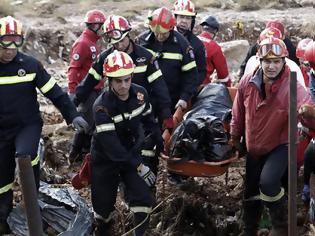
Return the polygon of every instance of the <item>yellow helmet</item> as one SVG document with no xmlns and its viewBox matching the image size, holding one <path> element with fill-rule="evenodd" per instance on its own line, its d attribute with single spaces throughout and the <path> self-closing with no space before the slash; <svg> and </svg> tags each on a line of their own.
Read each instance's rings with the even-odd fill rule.
<svg viewBox="0 0 315 236">
<path fill-rule="evenodd" d="M 22 46 L 24 40 L 23 35 L 22 27 L 22 23 L 19 21 L 10 16 L 6 16 L 8 17 L 1 18 L 0 21 L 0 45 L 1 47 L 14 49 L 18 47 Z"/>
<path fill-rule="evenodd" d="M 195 7 L 193 3 L 189 0 L 177 0 L 174 5 L 173 13 L 176 15 L 192 16 L 196 16 Z"/>
<path fill-rule="evenodd" d="M 132 74 L 134 72 L 135 66 L 133 61 L 129 55 L 127 53 L 120 51 L 115 50 L 114 52 L 108 55 L 103 65 L 103 75 L 107 77 L 120 77 Z"/>
</svg>

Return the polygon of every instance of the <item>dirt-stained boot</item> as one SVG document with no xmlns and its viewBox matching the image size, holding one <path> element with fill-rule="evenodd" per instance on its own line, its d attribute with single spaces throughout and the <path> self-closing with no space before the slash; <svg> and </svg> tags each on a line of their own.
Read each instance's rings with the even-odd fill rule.
<svg viewBox="0 0 315 236">
<path fill-rule="evenodd" d="M 134 236 L 142 236 L 144 235 L 149 223 L 150 218 L 147 213 L 141 212 L 136 212 L 138 213 L 134 213 L 134 225 L 137 226 L 138 226 L 133 233 Z"/>
<path fill-rule="evenodd" d="M 272 229 L 270 232 L 269 236 L 287 236 L 288 234 L 288 222 L 287 203 L 285 197 L 283 197 L 279 200 L 274 202 L 270 202 L 266 204 L 268 206 L 272 224 Z"/>
<path fill-rule="evenodd" d="M 114 229 L 112 228 L 114 228 L 113 223 L 114 225 L 114 221 L 111 220 L 110 222 L 106 223 L 102 220 L 96 219 L 95 221 L 95 225 L 96 227 L 93 236 L 115 236 L 114 231 L 113 233 Z"/>
<path fill-rule="evenodd" d="M 254 200 L 250 201 L 244 201 L 243 204 L 243 224 L 244 222 L 242 233 L 238 236 L 256 236 L 258 231 L 259 221 L 260 220 L 263 208 L 262 202 L 259 200 Z"/>
</svg>

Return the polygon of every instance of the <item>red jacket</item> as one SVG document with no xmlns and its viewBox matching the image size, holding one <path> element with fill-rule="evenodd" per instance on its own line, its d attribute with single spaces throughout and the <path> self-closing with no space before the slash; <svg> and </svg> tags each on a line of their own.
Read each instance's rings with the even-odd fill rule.
<svg viewBox="0 0 315 236">
<path fill-rule="evenodd" d="M 265 90 L 266 98 L 262 99 L 261 87 L 263 78 L 262 69 L 259 68 L 251 74 L 245 75 L 241 80 L 239 85 L 237 94 L 234 101 L 232 110 L 231 135 L 237 136 L 239 137 L 245 135 L 246 139 L 247 150 L 252 156 L 257 157 L 267 154 L 279 145 L 288 143 L 288 107 L 289 81 L 288 79 L 290 71 L 287 65 L 285 68 L 280 78 L 272 84 L 265 84 Z M 308 91 L 298 83 L 297 88 L 297 109 L 299 109 L 301 105 L 307 103 L 312 104 L 311 97 Z"/>
<path fill-rule="evenodd" d="M 229 85 L 230 81 L 228 77 L 226 80 L 226 78 L 229 74 L 226 59 L 222 51 L 220 46 L 212 39 L 211 35 L 207 32 L 202 32 L 198 37 L 203 43 L 205 47 L 206 55 L 206 77 L 204 81 L 203 80 L 203 84 L 207 84 L 211 82 L 211 76 L 215 69 L 216 70 L 218 77 L 219 80 L 222 80 L 222 83 L 228 83 Z"/>
<path fill-rule="evenodd" d="M 301 72 L 302 72 L 306 88 L 307 87 L 309 87 L 309 77 L 308 72 L 311 70 L 303 65 L 300 65 Z"/>
<path fill-rule="evenodd" d="M 100 53 L 100 48 L 97 43 L 99 36 L 89 29 L 85 29 L 78 39 L 75 42 L 72 47 L 70 54 L 70 64 L 68 70 L 68 89 L 69 93 L 75 93 L 76 86 L 84 79 L 97 55 Z M 104 82 L 100 81 L 95 87 L 96 90 L 101 90 L 104 86 Z"/>
</svg>

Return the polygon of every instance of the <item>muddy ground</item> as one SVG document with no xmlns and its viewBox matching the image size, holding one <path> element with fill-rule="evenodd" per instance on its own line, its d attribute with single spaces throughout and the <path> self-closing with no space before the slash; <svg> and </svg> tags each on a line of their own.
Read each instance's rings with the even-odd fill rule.
<svg viewBox="0 0 315 236">
<path fill-rule="evenodd" d="M 244 158 L 231 164 L 227 174 L 221 176 L 209 178 L 188 178 L 185 184 L 181 187 L 170 186 L 166 180 L 166 168 L 165 163 L 161 161 L 159 176 L 157 184 L 157 204 L 161 204 L 152 214 L 148 235 L 238 235 L 240 226 L 241 205 L 244 171 Z M 48 70 L 58 81 L 62 87 L 66 88 L 66 74 L 69 52 L 72 44 L 83 29 L 81 22 L 86 11 L 95 8 L 103 9 L 106 14 L 119 13 L 129 18 L 134 27 L 133 34 L 135 35 L 143 29 L 143 24 L 148 8 L 153 8 L 165 4 L 170 6 L 170 1 L 112 1 L 77 1 L 63 0 L 55 1 L 44 0 L 40 1 L 1 1 L 15 4 L 8 7 L 8 11 L 25 23 L 27 41 L 23 47 L 24 51 L 39 58 Z M 217 38 L 221 42 L 246 38 L 251 44 L 256 40 L 266 21 L 270 19 L 280 19 L 285 23 L 290 36 L 295 43 L 303 37 L 315 37 L 314 8 L 309 4 L 303 4 L 299 1 L 273 1 L 274 5 L 267 9 L 257 9 L 253 11 L 238 11 L 237 1 L 219 1 L 221 8 L 211 8 L 205 4 L 198 12 L 197 22 L 206 15 L 211 14 L 215 15 L 221 23 L 221 28 Z M 45 163 L 43 167 L 43 180 L 61 187 L 70 187 L 70 178 L 79 170 L 80 162 L 70 166 L 67 161 L 70 142 L 73 130 L 64 123 L 61 116 L 46 99 L 40 97 L 45 125 L 43 131 L 43 135 L 45 142 Z M 312 231 L 304 216 L 306 211 L 300 199 L 300 191 L 302 187 L 302 170 L 298 180 L 298 215 L 303 215 L 299 219 L 299 235 L 312 235 Z M 124 205 L 119 199 L 116 205 L 120 214 L 117 220 L 116 235 L 122 235 L 127 231 L 129 218 Z M 83 189 L 78 192 L 90 203 L 90 196 L 89 189 Z M 18 191 L 15 196 L 16 201 L 20 200 L 21 195 Z M 4 7 L 0 11 L 0 16 L 5 14 Z"/>
</svg>

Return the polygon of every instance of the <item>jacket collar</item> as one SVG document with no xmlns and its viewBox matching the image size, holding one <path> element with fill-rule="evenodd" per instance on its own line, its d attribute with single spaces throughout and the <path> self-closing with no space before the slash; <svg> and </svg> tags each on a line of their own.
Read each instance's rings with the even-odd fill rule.
<svg viewBox="0 0 315 236">
<path fill-rule="evenodd" d="M 213 40 L 211 39 L 213 39 L 211 34 L 208 32 L 204 31 L 203 30 L 199 36 L 209 39 Z"/>
<path fill-rule="evenodd" d="M 289 72 L 290 71 L 287 65 L 285 63 L 284 67 L 280 73 L 281 73 L 280 78 L 273 82 L 271 86 L 273 92 L 277 92 L 279 89 L 284 79 L 288 78 Z M 263 71 L 261 67 L 257 67 L 259 68 L 253 73 L 253 77 L 249 80 L 249 82 L 254 84 L 261 93 L 261 87 L 263 83 Z"/>
<path fill-rule="evenodd" d="M 100 36 L 99 36 L 94 32 L 91 30 L 87 28 L 83 31 L 83 35 L 85 35 L 90 41 L 91 39 L 91 41 L 96 43 L 100 38 Z"/>
</svg>

